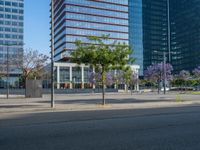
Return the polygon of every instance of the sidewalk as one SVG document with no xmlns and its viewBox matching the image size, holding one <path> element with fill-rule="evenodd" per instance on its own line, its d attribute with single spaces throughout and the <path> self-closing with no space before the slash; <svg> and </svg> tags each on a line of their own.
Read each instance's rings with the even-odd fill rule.
<svg viewBox="0 0 200 150">
<path fill-rule="evenodd" d="M 174 93 L 165 95 L 158 95 L 154 93 L 142 94 L 134 94 L 132 95 L 124 93 L 110 93 L 106 95 L 106 99 L 107 105 L 103 106 L 101 104 L 101 94 L 83 94 L 69 95 L 65 94 L 61 95 L 55 95 L 55 108 L 53 109 L 50 108 L 50 95 L 44 95 L 43 98 L 37 98 L 35 99 L 31 98 L 29 99 L 21 97 L 14 97 L 7 99 L 0 97 L 0 114 L 17 113 L 27 113 L 48 112 L 71 111 L 97 110 L 103 110 L 126 109 L 136 109 L 153 108 L 174 107 L 185 106 L 189 105 L 200 106 L 200 95 L 178 95 Z"/>
</svg>

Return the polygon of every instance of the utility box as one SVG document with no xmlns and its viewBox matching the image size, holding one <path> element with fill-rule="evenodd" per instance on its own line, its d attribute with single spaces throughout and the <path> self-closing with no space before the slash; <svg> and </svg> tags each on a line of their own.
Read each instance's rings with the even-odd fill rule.
<svg viewBox="0 0 200 150">
<path fill-rule="evenodd" d="M 27 80 L 26 83 L 26 88 L 25 92 L 26 90 L 25 95 L 27 98 L 42 98 L 42 80 Z"/>
</svg>

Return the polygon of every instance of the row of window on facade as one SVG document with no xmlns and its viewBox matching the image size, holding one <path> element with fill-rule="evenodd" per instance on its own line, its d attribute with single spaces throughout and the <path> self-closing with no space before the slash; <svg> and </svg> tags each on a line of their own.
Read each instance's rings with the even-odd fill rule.
<svg viewBox="0 0 200 150">
<path fill-rule="evenodd" d="M 0 0 L 0 5 L 11 6 L 15 7 L 19 7 L 23 8 L 24 6 L 24 4 L 20 2 L 13 2 Z M 23 3 L 23 0 L 19 0 L 17 1 L 22 1 Z"/>
<path fill-rule="evenodd" d="M 67 0 L 67 2 L 69 5 L 72 4 L 76 4 L 86 6 L 94 6 L 96 7 L 110 9 L 120 11 L 124 11 L 128 12 L 128 7 L 123 5 L 129 5 L 128 4 L 128 0 L 122 0 L 114 2 L 112 3 L 114 4 L 109 3 L 109 5 L 107 4 L 106 6 L 106 4 L 99 1 L 95 1 L 81 0 Z M 122 4 L 122 5 L 119 5 L 119 3 Z"/>
<path fill-rule="evenodd" d="M 16 21 L 18 22 L 11 20 L 13 21 L 5 20 L 0 20 L 0 25 L 12 26 L 16 26 L 23 27 L 24 25 L 22 21 Z"/>
<path fill-rule="evenodd" d="M 25 18 L 22 16 L 16 15 L 4 14 L 0 14 L 0 18 L 11 19 L 19 20 L 23 20 Z"/>
<path fill-rule="evenodd" d="M 0 38 L 14 39 L 23 39 L 23 35 L 19 35 L 11 34 L 0 34 Z M 0 42 L 0 43 L 4 43 L 2 42 Z"/>
<path fill-rule="evenodd" d="M 11 8 L 6 8 L 0 7 L 0 12 L 12 13 L 23 14 L 25 12 L 21 9 Z"/>
</svg>

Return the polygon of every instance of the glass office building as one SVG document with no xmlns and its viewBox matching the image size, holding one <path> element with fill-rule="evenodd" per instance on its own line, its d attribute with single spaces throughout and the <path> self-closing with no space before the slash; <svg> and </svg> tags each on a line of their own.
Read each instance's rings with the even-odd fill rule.
<svg viewBox="0 0 200 150">
<path fill-rule="evenodd" d="M 54 54 L 56 70 L 56 74 L 57 88 L 73 88 L 72 82 L 81 87 L 85 87 L 88 82 L 88 74 L 89 70 L 88 66 L 84 66 L 84 65 L 77 67 L 77 64 L 73 64 L 68 61 L 70 56 L 70 52 L 76 49 L 76 45 L 75 44 L 76 40 L 80 40 L 84 43 L 88 43 L 90 42 L 87 38 L 87 36 L 95 36 L 110 35 L 109 39 L 106 44 L 110 44 L 115 41 L 123 43 L 129 44 L 129 13 L 128 4 L 129 0 L 54 0 L 54 49 Z"/>
<path fill-rule="evenodd" d="M 110 42 L 117 41 L 128 43 L 133 48 L 134 52 L 133 56 L 136 58 L 136 64 L 140 65 L 140 75 L 143 75 L 143 71 L 150 65 L 162 62 L 163 60 L 163 53 L 165 52 L 167 57 L 167 61 L 173 65 L 175 73 L 183 69 L 191 70 L 200 65 L 199 52 L 200 46 L 199 41 L 200 19 L 199 15 L 200 1 L 196 0 L 187 1 L 185 0 L 75 0 L 55 0 L 54 10 L 55 10 L 54 34 L 55 39 L 54 43 L 55 49 L 55 60 L 58 61 L 67 60 L 69 53 L 76 48 L 74 43 L 78 39 L 86 43 L 89 42 L 85 37 L 89 35 L 101 36 L 103 34 L 110 34 Z"/>
<path fill-rule="evenodd" d="M 167 57 L 167 61 L 173 65 L 174 70 L 175 74 L 182 70 L 187 70 L 191 71 L 196 67 L 200 65 L 200 13 L 200 1 L 198 0 L 138 0 L 129 0 L 129 26 L 130 24 L 129 32 L 129 36 L 130 44 L 134 50 L 134 55 L 137 59 L 136 63 L 141 66 L 140 75 L 143 75 L 143 72 L 149 65 L 161 62 L 163 61 L 163 52 L 165 52 Z"/>
<path fill-rule="evenodd" d="M 129 33 L 129 42 L 133 50 L 134 50 L 133 57 L 136 58 L 136 64 L 140 65 L 140 75 L 144 74 L 143 73 L 143 68 L 144 62 L 143 64 L 144 59 L 143 52 L 144 54 L 143 39 L 143 4 L 141 0 L 136 0 L 132 1 L 129 1 L 129 26 L 130 24 Z"/>
<path fill-rule="evenodd" d="M 140 65 L 141 67 L 140 71 L 140 75 L 143 75 L 143 72 L 146 68 L 149 65 L 163 61 L 163 52 L 167 52 L 168 50 L 168 25 L 167 0 L 132 0 L 134 1 L 129 1 L 129 21 L 130 19 L 129 25 L 130 23 L 129 35 L 130 45 L 133 47 L 134 51 L 134 55 L 136 58 L 136 63 Z"/>
<path fill-rule="evenodd" d="M 18 86 L 18 82 L 19 76 L 21 72 L 17 66 L 16 67 L 15 61 L 12 61 L 12 58 L 16 58 L 16 54 L 17 56 L 21 56 L 17 58 L 22 58 L 23 52 L 23 26 L 24 17 L 23 19 L 24 11 L 24 1 L 22 0 L 0 0 L 0 77 L 0 88 L 1 88 L 5 87 L 6 77 L 8 71 L 9 77 L 9 81 L 11 86 Z M 8 65 L 10 67 L 7 67 L 7 63 Z"/>
<path fill-rule="evenodd" d="M 65 61 L 69 58 L 70 52 L 75 49 L 75 41 L 80 40 L 83 42 L 87 43 L 89 42 L 86 37 L 90 35 L 93 36 L 101 36 L 102 34 L 106 35 L 110 34 L 110 38 L 108 44 L 116 41 L 125 43 L 129 44 L 129 36 L 128 31 L 129 27 L 128 12 L 128 0 L 54 0 L 54 37 L 55 57 L 55 61 L 60 61 L 65 60 Z"/>
<path fill-rule="evenodd" d="M 178 71 L 185 69 L 190 71 L 200 65 L 200 1 L 198 0 L 170 0 L 170 12 L 171 42 L 172 59 L 172 63 L 174 67 L 175 70 Z"/>
</svg>

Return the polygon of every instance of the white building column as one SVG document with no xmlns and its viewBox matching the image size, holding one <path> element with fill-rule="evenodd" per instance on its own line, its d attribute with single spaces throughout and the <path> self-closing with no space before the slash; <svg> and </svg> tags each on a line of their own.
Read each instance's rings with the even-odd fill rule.
<svg viewBox="0 0 200 150">
<path fill-rule="evenodd" d="M 72 67 L 71 65 L 69 70 L 70 72 L 70 89 L 74 88 L 72 86 L 72 81 L 73 83 L 72 78 Z"/>
<path fill-rule="evenodd" d="M 60 89 L 60 66 L 57 66 L 57 89 Z"/>
<path fill-rule="evenodd" d="M 141 90 L 139 88 L 139 72 L 138 70 L 137 77 L 137 82 L 136 87 L 136 91 L 137 91 Z"/>
<path fill-rule="evenodd" d="M 81 88 L 84 89 L 84 66 L 81 66 Z"/>
<path fill-rule="evenodd" d="M 118 86 L 116 82 L 114 84 L 114 89 L 118 89 Z M 116 78 L 117 73 L 116 69 L 115 71 L 114 69 L 114 75 Z"/>
</svg>

